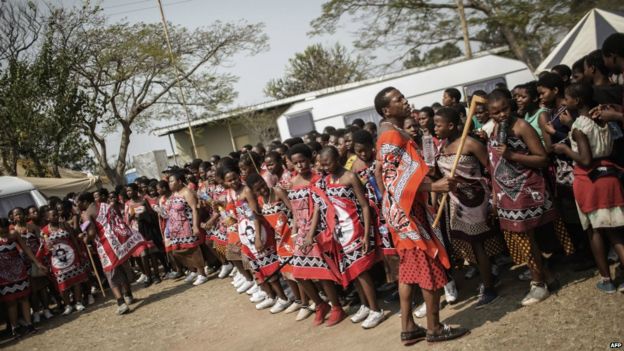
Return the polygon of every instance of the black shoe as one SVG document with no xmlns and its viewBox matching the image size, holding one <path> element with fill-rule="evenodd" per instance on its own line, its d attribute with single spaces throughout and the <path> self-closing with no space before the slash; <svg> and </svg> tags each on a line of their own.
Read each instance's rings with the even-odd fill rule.
<svg viewBox="0 0 624 351">
<path fill-rule="evenodd" d="M 389 304 L 390 303 L 394 302 L 399 300 L 399 294 L 398 289 L 388 296 L 389 297 L 384 298 L 384 302 Z"/>
<path fill-rule="evenodd" d="M 401 332 L 400 336 L 402 343 L 403 341 L 404 346 L 409 346 L 414 344 L 426 338 L 427 334 L 425 329 L 417 325 L 417 329 L 413 331 Z"/>
<path fill-rule="evenodd" d="M 377 292 L 382 293 L 388 292 L 393 290 L 397 289 L 397 284 L 395 283 L 387 283 L 377 288 Z"/>
<path fill-rule="evenodd" d="M 546 283 L 547 288 L 550 293 L 553 293 L 557 291 L 561 288 L 561 284 L 558 279 L 554 279 Z"/>
<path fill-rule="evenodd" d="M 160 284 L 162 282 L 159 276 L 155 276 L 150 279 L 152 280 L 154 284 Z"/>
<path fill-rule="evenodd" d="M 480 295 L 475 307 L 477 309 L 481 309 L 494 302 L 498 299 L 498 296 L 494 289 L 492 289 L 484 288 L 482 294 Z"/>
<path fill-rule="evenodd" d="M 144 288 L 147 288 L 152 285 L 152 279 L 150 278 L 148 278 L 146 282 L 144 284 Z"/>
<path fill-rule="evenodd" d="M 25 332 L 23 327 L 21 326 L 17 326 L 19 327 L 13 328 L 11 330 L 11 336 L 15 338 L 20 338 L 24 333 Z"/>
<path fill-rule="evenodd" d="M 443 325 L 442 331 L 438 334 L 431 334 L 427 333 L 426 338 L 427 342 L 439 342 L 452 340 L 460 337 L 465 335 L 469 333 L 469 330 L 461 327 L 453 328 L 447 325 Z"/>
<path fill-rule="evenodd" d="M 30 325 L 25 327 L 25 331 L 24 335 L 26 335 L 33 334 L 37 332 L 37 330 L 32 324 Z"/>
<path fill-rule="evenodd" d="M 595 268 L 596 266 L 595 261 L 592 259 L 585 259 L 581 261 L 571 265 L 574 272 L 580 272 Z"/>
</svg>

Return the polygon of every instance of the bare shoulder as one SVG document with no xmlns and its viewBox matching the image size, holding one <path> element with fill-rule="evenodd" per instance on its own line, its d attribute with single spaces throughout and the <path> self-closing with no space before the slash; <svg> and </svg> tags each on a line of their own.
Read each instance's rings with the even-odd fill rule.
<svg viewBox="0 0 624 351">
<path fill-rule="evenodd" d="M 485 145 L 481 142 L 475 138 L 471 136 L 468 136 L 467 140 L 466 138 L 466 146 L 467 146 L 469 150 L 475 150 L 484 149 L 485 147 Z"/>
<path fill-rule="evenodd" d="M 347 183 L 352 184 L 359 180 L 359 178 L 352 172 L 348 170 L 345 170 L 345 172 L 342 177 L 343 180 Z"/>
<path fill-rule="evenodd" d="M 92 204 L 94 205 L 88 207 L 83 213 L 83 214 L 87 219 L 87 220 L 92 217 L 96 217 L 97 213 L 97 209 L 95 204 Z"/>
<path fill-rule="evenodd" d="M 253 193 L 251 189 L 247 186 L 245 185 L 243 188 L 241 195 L 244 197 L 253 197 Z"/>
<path fill-rule="evenodd" d="M 283 198 L 287 196 L 287 194 L 286 190 L 285 190 L 280 187 L 277 186 L 272 188 L 273 192 L 275 193 L 278 198 Z"/>
<path fill-rule="evenodd" d="M 299 175 L 295 175 L 290 181 L 291 186 L 295 186 L 302 185 L 302 179 Z"/>
</svg>

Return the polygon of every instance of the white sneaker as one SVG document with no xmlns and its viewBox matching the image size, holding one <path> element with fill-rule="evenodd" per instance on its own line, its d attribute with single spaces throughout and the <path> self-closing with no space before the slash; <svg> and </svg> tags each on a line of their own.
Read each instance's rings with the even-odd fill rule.
<svg viewBox="0 0 624 351">
<path fill-rule="evenodd" d="M 363 305 L 361 305 L 357 312 L 349 319 L 354 323 L 359 323 L 365 320 L 369 315 L 371 311 L 367 306 Z"/>
<path fill-rule="evenodd" d="M 49 309 L 44 309 L 43 311 L 43 315 L 46 319 L 50 319 L 54 317 L 54 316 Z"/>
<path fill-rule="evenodd" d="M 302 305 L 301 303 L 294 302 L 283 312 L 287 314 L 293 313 L 300 310 L 300 309 Z"/>
<path fill-rule="evenodd" d="M 311 315 L 315 313 L 315 310 L 312 309 L 308 306 L 304 307 L 303 305 L 302 307 L 300 307 L 299 311 L 296 317 L 296 321 L 300 321 L 304 320 L 310 316 Z"/>
<path fill-rule="evenodd" d="M 237 268 L 235 267 L 234 267 L 228 276 L 231 277 L 232 277 L 236 274 L 239 273 Z"/>
<path fill-rule="evenodd" d="M 245 280 L 237 289 L 236 291 L 239 293 L 243 293 L 245 292 L 254 286 L 254 282 Z"/>
<path fill-rule="evenodd" d="M 87 303 L 89 305 L 93 305 L 95 302 L 94 296 L 91 294 L 89 294 L 87 300 L 88 300 Z"/>
<path fill-rule="evenodd" d="M 291 301 L 278 298 L 272 308 L 270 309 L 270 313 L 275 314 L 279 313 L 285 310 L 292 304 Z"/>
<path fill-rule="evenodd" d="M 202 275 L 198 275 L 196 279 L 194 280 L 193 285 L 196 286 L 203 284 L 208 281 L 208 279 L 207 277 Z"/>
<path fill-rule="evenodd" d="M 261 310 L 274 306 L 276 302 L 275 299 L 270 298 L 266 298 L 261 302 L 256 305 L 256 309 L 259 310 Z"/>
<path fill-rule="evenodd" d="M 124 300 L 127 305 L 130 305 L 134 303 L 134 297 L 133 297 L 126 295 L 125 297 L 124 295 Z"/>
<path fill-rule="evenodd" d="M 422 318 L 426 316 L 427 311 L 426 307 L 426 303 L 422 303 L 422 305 L 420 305 L 418 309 L 414 310 L 413 315 L 417 318 Z"/>
<path fill-rule="evenodd" d="M 213 272 L 212 267 L 208 266 L 204 266 L 204 273 L 207 277 L 208 276 L 215 272 L 214 271 Z"/>
<path fill-rule="evenodd" d="M 233 283 L 234 288 L 237 289 L 243 285 L 247 281 L 244 277 L 240 276 L 242 277 L 236 281 L 234 285 Z"/>
<path fill-rule="evenodd" d="M 183 274 L 177 271 L 171 271 L 166 275 L 166 279 L 170 279 L 172 280 L 180 278 L 182 275 Z"/>
<path fill-rule="evenodd" d="M 85 310 L 85 306 L 80 302 L 77 302 L 75 306 L 76 311 L 80 312 Z"/>
<path fill-rule="evenodd" d="M 238 274 L 233 277 L 233 282 L 232 280 L 231 284 L 236 287 L 243 283 L 246 280 L 242 274 Z"/>
<path fill-rule="evenodd" d="M 145 283 L 148 279 L 148 278 L 145 274 L 141 274 L 139 278 L 136 281 L 136 283 Z"/>
<path fill-rule="evenodd" d="M 254 303 L 258 303 L 264 300 L 267 296 L 267 294 L 263 291 L 261 290 L 253 294 L 252 295 L 250 298 L 250 302 Z"/>
<path fill-rule="evenodd" d="M 92 286 L 90 292 L 92 295 L 98 292 L 97 291 L 97 290 L 95 286 Z"/>
<path fill-rule="evenodd" d="M 41 319 L 41 312 L 34 312 L 33 315 L 33 323 L 36 324 L 40 323 Z"/>
<path fill-rule="evenodd" d="M 186 277 L 184 280 L 185 283 L 192 283 L 196 279 L 198 274 L 194 272 L 190 272 Z"/>
<path fill-rule="evenodd" d="M 536 282 L 531 282 L 531 287 L 529 292 L 521 302 L 522 306 L 527 306 L 535 304 L 541 302 L 549 296 L 549 290 L 544 286 L 538 286 Z"/>
<path fill-rule="evenodd" d="M 384 319 L 384 312 L 383 310 L 377 311 L 373 311 L 371 310 L 367 317 L 362 324 L 363 329 L 370 329 L 375 327 L 381 323 Z"/>
<path fill-rule="evenodd" d="M 72 313 L 73 309 L 74 308 L 70 305 L 67 305 L 65 308 L 64 312 L 61 314 L 66 316 Z"/>
<path fill-rule="evenodd" d="M 228 262 L 228 263 L 222 265 L 219 273 L 218 276 L 219 279 L 223 279 L 227 277 L 232 271 L 234 267 L 231 263 Z"/>
<path fill-rule="evenodd" d="M 456 286 L 456 284 L 454 280 L 450 280 L 444 287 L 445 294 L 445 298 L 447 303 L 452 304 L 456 302 L 458 298 L 458 292 Z"/>
<path fill-rule="evenodd" d="M 254 282 L 254 285 L 246 291 L 247 296 L 248 295 L 251 295 L 261 290 L 259 286 Z"/>
<path fill-rule="evenodd" d="M 122 305 L 118 306 L 116 312 L 118 315 L 122 315 L 130 311 L 130 309 L 128 305 L 124 303 Z"/>
</svg>

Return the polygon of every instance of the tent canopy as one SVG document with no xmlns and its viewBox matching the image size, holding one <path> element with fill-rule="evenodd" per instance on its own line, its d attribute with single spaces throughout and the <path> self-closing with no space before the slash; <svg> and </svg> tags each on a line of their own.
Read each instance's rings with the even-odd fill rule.
<svg viewBox="0 0 624 351">
<path fill-rule="evenodd" d="M 547 70 L 559 64 L 564 64 L 571 67 L 573 63 L 582 57 L 597 49 L 601 48 L 603 41 L 610 35 L 617 32 L 624 32 L 624 16 L 595 8 L 588 12 L 572 29 L 538 67 L 536 72 Z"/>
<path fill-rule="evenodd" d="M 97 190 L 97 186 L 99 181 L 97 177 L 93 176 L 86 176 L 82 178 L 47 178 L 25 177 L 18 177 L 30 183 L 47 197 L 56 196 L 62 198 L 71 192 L 78 193 L 86 191 L 93 191 Z"/>
</svg>

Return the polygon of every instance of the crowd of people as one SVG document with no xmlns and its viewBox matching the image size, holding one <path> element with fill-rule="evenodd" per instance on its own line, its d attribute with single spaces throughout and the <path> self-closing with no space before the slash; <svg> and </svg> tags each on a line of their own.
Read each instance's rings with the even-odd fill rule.
<svg viewBox="0 0 624 351">
<path fill-rule="evenodd" d="M 374 106 L 382 121 L 378 124 L 356 120 L 344 129 L 330 128 L 266 145 L 245 146 L 242 150 L 166 170 L 162 179 L 141 178 L 125 186 L 51 199 L 47 207 L 14 208 L 0 224 L 0 300 L 5 308 L 8 324 L 15 335 L 33 332 L 41 318 L 53 318 L 50 308 L 54 303 L 64 315 L 84 310 L 102 283 L 108 285 L 117 302 L 116 313 L 125 315 L 134 301 L 131 285 L 136 282 L 149 286 L 165 279 L 181 279 L 198 287 L 213 277 L 230 278 L 237 293 L 247 293 L 258 310 L 268 309 L 270 313 L 295 313 L 297 322 L 312 316 L 314 325 L 334 326 L 347 318 L 367 329 L 374 328 L 386 318 L 377 292 L 394 292 L 401 307 L 401 342 L 407 346 L 425 339 L 430 342 L 450 340 L 468 334 L 468 329 L 442 324 L 439 317 L 441 296 L 451 305 L 457 300 L 456 267 L 464 266 L 468 280 L 478 275 L 481 282 L 475 309 L 482 309 L 497 301 L 500 266 L 511 261 L 528 266 L 517 278 L 529 282 L 528 293 L 520 302 L 524 307 L 542 302 L 561 285 L 547 263 L 548 256 L 571 256 L 570 263 L 579 270 L 597 267 L 600 276 L 595 287 L 602 293 L 624 292 L 624 281 L 617 286 L 609 265 L 609 252 L 624 266 L 624 134 L 622 74 L 624 70 L 624 34 L 612 34 L 599 49 L 579 59 L 571 69 L 562 65 L 510 90 L 501 85 L 489 93 L 477 91 L 467 99 L 474 102 L 474 114 L 467 113 L 460 91 L 451 87 L 444 92 L 441 103 L 415 109 L 395 87 L 384 88 L 374 98 Z M 348 301 L 359 301 L 357 312 L 348 317 L 342 306 Z M 416 289 L 422 292 L 424 304 L 414 306 Z M 444 208 L 441 223 L 434 223 L 438 206 Z M 414 318 L 427 318 L 424 326 L 417 325 Z"/>
</svg>

